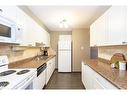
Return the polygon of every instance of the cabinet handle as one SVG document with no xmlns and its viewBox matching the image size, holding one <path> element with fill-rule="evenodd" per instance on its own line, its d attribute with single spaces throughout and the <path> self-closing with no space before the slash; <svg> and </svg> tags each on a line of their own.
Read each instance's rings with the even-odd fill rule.
<svg viewBox="0 0 127 95">
<path fill-rule="evenodd" d="M 18 28 L 19 31 L 22 29 Z"/>
<path fill-rule="evenodd" d="M 0 8 L 0 12 L 3 12 L 2 8 L 1 10 Z"/>
</svg>

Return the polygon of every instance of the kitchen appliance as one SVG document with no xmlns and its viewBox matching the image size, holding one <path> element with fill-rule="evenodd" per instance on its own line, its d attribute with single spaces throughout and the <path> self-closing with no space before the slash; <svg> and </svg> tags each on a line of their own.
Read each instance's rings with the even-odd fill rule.
<svg viewBox="0 0 127 95">
<path fill-rule="evenodd" d="M 12 21 L 2 16 L 0 16 L 0 42 L 14 43 L 16 42 L 16 38 L 18 38 L 15 36 L 20 35 L 18 34 L 22 32 L 20 31 L 19 33 L 18 30 L 19 30 L 17 26 L 15 25 L 17 24 Z"/>
<path fill-rule="evenodd" d="M 47 64 L 45 62 L 44 64 L 37 68 L 37 75 L 33 82 L 33 88 L 36 89 L 41 89 L 45 86 L 46 82 L 46 70 Z"/>
<path fill-rule="evenodd" d="M 9 64 L 7 56 L 0 56 L 0 89 L 33 89 L 33 80 L 36 76 L 38 74 L 36 73 L 36 69 L 25 68 L 23 69 L 10 69 L 8 68 L 8 64 Z"/>
<path fill-rule="evenodd" d="M 48 48 L 50 47 L 43 47 L 43 54 L 44 56 L 48 56 Z"/>
<path fill-rule="evenodd" d="M 48 56 L 48 51 L 46 50 L 44 50 L 44 56 Z"/>
<path fill-rule="evenodd" d="M 71 39 L 71 35 L 60 35 L 59 39 L 60 39 L 58 43 L 58 72 L 71 72 L 71 43 L 72 45 Z"/>
</svg>

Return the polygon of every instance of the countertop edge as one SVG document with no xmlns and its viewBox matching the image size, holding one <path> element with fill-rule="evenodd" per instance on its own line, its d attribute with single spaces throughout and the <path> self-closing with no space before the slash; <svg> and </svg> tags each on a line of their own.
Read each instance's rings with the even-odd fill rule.
<svg viewBox="0 0 127 95">
<path fill-rule="evenodd" d="M 8 67 L 12 69 L 15 68 L 13 69 L 20 68 L 25 68 L 24 66 L 22 67 L 23 64 L 29 64 L 27 63 L 33 61 L 36 56 L 33 57 L 31 57 L 21 60 L 9 63 L 8 66 Z M 49 58 L 42 60 L 42 64 L 41 62 L 38 66 L 34 67 L 32 67 L 26 66 L 26 68 L 37 68 L 43 64 L 47 62 L 51 59 L 57 55 L 49 55 Z"/>
<path fill-rule="evenodd" d="M 101 76 L 113 85 L 117 88 L 120 89 L 125 89 L 119 86 L 108 78 L 104 75 L 95 69 L 94 70 L 94 66 L 93 68 L 89 63 L 86 62 L 88 61 L 83 61 L 85 65 L 89 66 L 89 67 Z M 96 61 L 100 59 L 95 59 Z M 106 64 L 108 63 L 103 63 Z"/>
</svg>

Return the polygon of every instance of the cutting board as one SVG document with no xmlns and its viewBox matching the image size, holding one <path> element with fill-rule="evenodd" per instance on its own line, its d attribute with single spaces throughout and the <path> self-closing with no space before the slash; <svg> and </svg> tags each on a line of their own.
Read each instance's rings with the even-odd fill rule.
<svg viewBox="0 0 127 95">
<path fill-rule="evenodd" d="M 115 53 L 112 57 L 111 56 L 110 63 L 114 63 L 118 61 L 126 61 L 126 59 L 124 55 L 125 54 L 120 53 Z"/>
</svg>

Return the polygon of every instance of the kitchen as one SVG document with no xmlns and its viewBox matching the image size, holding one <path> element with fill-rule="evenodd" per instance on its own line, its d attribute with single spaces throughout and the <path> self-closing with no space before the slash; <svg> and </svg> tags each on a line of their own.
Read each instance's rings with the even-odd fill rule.
<svg viewBox="0 0 127 95">
<path fill-rule="evenodd" d="M 127 43 L 126 38 L 126 12 L 127 6 L 101 6 L 96 6 L 0 6 L 0 90 L 5 89 L 28 89 L 32 90 L 39 89 L 37 90 L 58 89 L 80 89 L 84 90 L 91 89 L 127 89 L 127 85 L 126 57 L 126 47 Z"/>
</svg>

